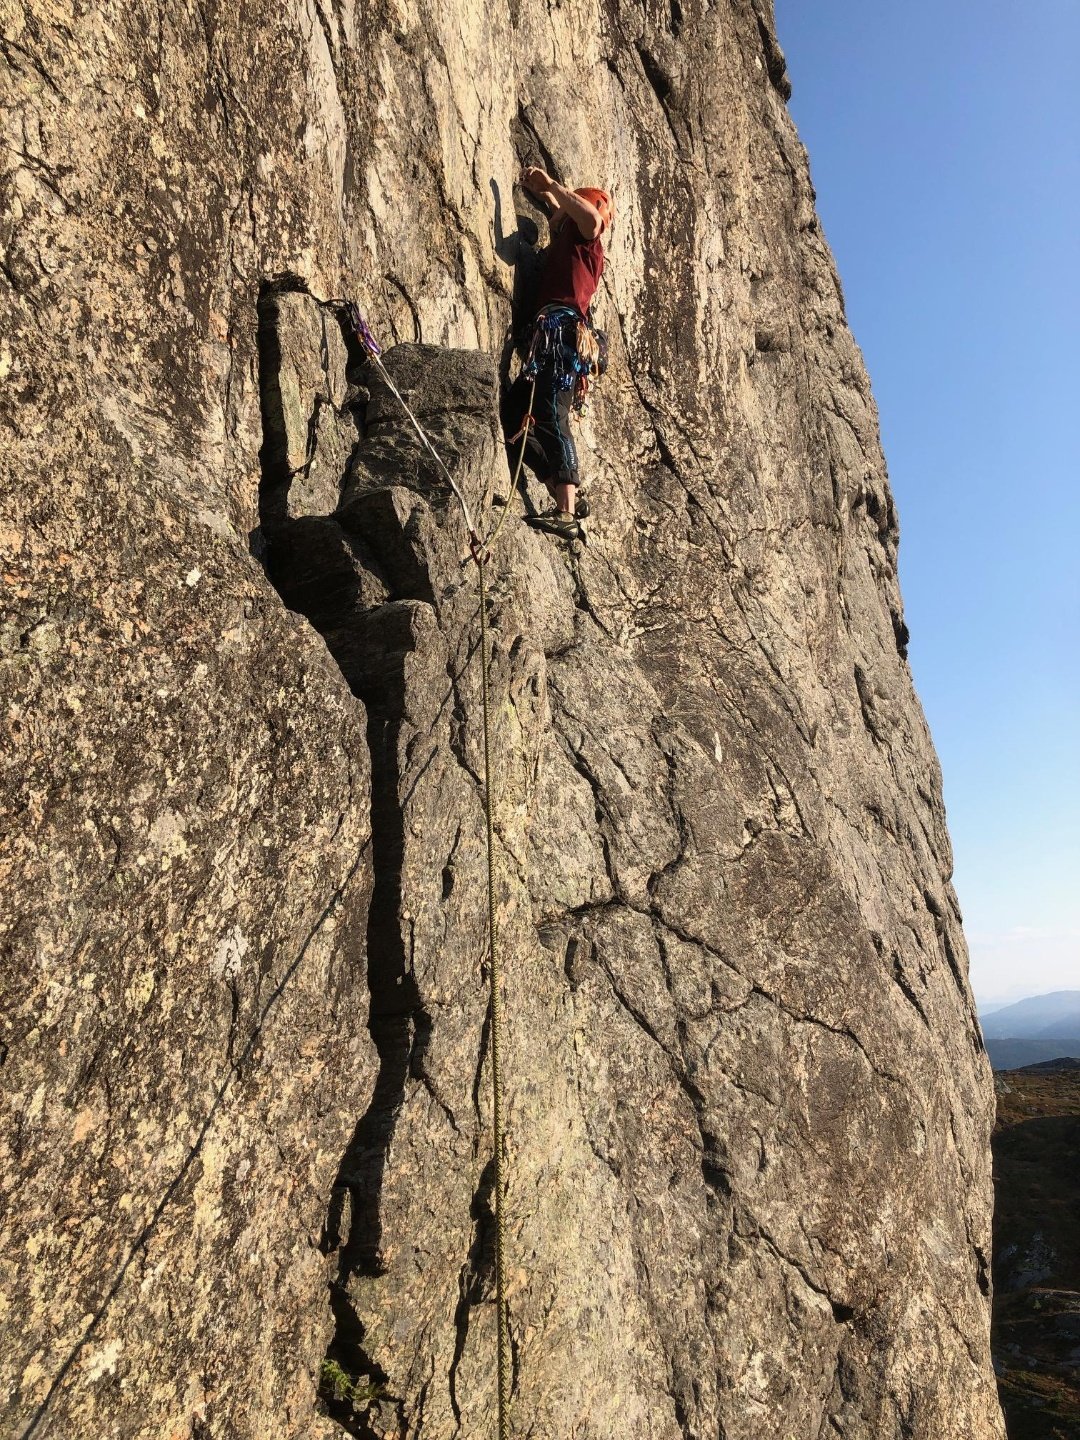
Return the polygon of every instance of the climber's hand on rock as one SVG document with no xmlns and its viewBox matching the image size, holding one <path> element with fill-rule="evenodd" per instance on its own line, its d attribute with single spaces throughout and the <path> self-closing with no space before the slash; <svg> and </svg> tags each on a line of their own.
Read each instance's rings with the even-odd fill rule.
<svg viewBox="0 0 1080 1440">
<path fill-rule="evenodd" d="M 531 193 L 540 196 L 547 194 L 553 187 L 555 183 L 550 175 L 543 169 L 537 166 L 529 166 L 523 170 L 521 178 L 521 185 Z"/>
</svg>

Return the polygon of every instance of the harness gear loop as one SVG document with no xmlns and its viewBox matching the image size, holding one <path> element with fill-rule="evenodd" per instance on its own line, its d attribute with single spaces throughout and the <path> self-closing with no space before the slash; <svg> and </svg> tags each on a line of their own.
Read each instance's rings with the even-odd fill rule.
<svg viewBox="0 0 1080 1440">
<path fill-rule="evenodd" d="M 492 1089 L 497 1330 L 497 1440 L 509 1440 L 509 1414 L 511 1383 L 511 1365 L 505 1275 L 505 1223 L 503 1155 L 504 1146 L 502 1066 L 503 1002 L 500 988 L 501 970 L 498 952 L 495 881 L 494 816 L 491 756 L 490 686 L 490 652 L 487 617 L 486 567 L 492 546 L 510 508 L 509 499 L 487 543 L 480 540 L 462 492 L 394 384 L 380 358 L 381 351 L 356 305 L 347 301 L 347 311 L 356 336 L 404 410 L 420 438 L 441 469 L 461 507 L 468 531 L 470 558 L 477 565 L 481 639 L 481 682 L 484 764 L 484 802 L 486 831 L 489 945 L 489 1013 Z M 516 491 L 529 431 L 530 414 L 523 428 L 524 437 L 511 491 Z M 535 389 L 535 377 L 529 407 L 531 411 Z"/>
<path fill-rule="evenodd" d="M 524 418 L 523 424 L 515 434 L 507 438 L 506 443 L 512 444 L 525 435 L 527 431 L 536 424 L 536 418 L 532 413 L 527 413 Z"/>
<path fill-rule="evenodd" d="M 542 368 L 550 366 L 554 374 L 557 390 L 568 390 L 573 388 L 582 374 L 587 373 L 589 363 L 579 355 L 577 345 L 577 327 L 583 322 L 575 306 L 553 303 L 542 308 L 536 315 L 522 373 L 535 380 Z M 563 333 L 571 324 L 574 328 L 573 346 L 564 344 Z"/>
</svg>

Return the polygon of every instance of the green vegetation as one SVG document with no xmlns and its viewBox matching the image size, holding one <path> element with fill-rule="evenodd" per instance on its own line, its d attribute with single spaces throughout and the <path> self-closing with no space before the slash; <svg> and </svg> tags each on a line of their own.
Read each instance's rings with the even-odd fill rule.
<svg viewBox="0 0 1080 1440">
<path fill-rule="evenodd" d="M 321 1366 L 319 1389 L 324 1398 L 340 1403 L 347 1402 L 361 1406 L 370 1404 L 381 1398 L 386 1390 L 382 1384 L 363 1377 L 353 1377 L 336 1360 L 324 1359 Z"/>
</svg>

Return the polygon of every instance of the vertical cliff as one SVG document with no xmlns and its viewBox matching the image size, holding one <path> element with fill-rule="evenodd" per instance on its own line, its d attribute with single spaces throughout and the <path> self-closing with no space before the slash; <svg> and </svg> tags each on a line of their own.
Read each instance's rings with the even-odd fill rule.
<svg viewBox="0 0 1080 1440">
<path fill-rule="evenodd" d="M 936 759 L 911 682 L 896 571 L 897 528 L 870 393 L 786 105 L 786 73 L 766 0 L 446 4 L 304 0 L 69 6 L 32 0 L 2 13 L 5 202 L 0 257 L 0 411 L 3 417 L 3 816 L 0 1408 L 4 1435 L 147 1437 L 485 1436 L 493 1433 L 494 1339 L 477 597 L 459 512 L 380 379 L 350 344 L 331 300 L 354 295 L 389 348 L 385 362 L 479 512 L 493 517 L 510 488 L 496 420 L 514 305 L 544 225 L 512 185 L 523 161 L 614 190 L 619 215 L 598 307 L 614 360 L 579 437 L 595 513 L 587 546 L 566 550 L 509 517 L 492 566 L 499 922 L 506 956 L 508 1158 L 515 1435 L 559 1437 L 985 1440 L 1003 1435 L 989 1358 L 990 1080 L 971 1001 Z"/>
</svg>

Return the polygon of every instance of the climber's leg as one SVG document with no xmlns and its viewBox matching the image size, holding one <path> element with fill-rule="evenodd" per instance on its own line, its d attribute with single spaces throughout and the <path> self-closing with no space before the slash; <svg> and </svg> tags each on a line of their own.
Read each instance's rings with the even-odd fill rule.
<svg viewBox="0 0 1080 1440">
<path fill-rule="evenodd" d="M 576 449 L 569 429 L 569 419 L 571 392 L 558 387 L 556 376 L 543 376 L 549 382 L 544 385 L 542 398 L 535 407 L 537 417 L 536 434 L 543 444 L 549 463 L 549 479 L 545 482 L 556 503 L 556 510 L 531 521 L 536 527 L 565 539 L 578 539 L 582 533 L 574 512 L 578 473 Z"/>
<path fill-rule="evenodd" d="M 556 503 L 561 514 L 574 516 L 579 472 L 578 456 L 571 430 L 571 409 L 573 394 L 572 389 L 560 389 L 552 398 L 553 427 L 558 440 L 558 466 L 556 470 L 554 491 Z"/>
<path fill-rule="evenodd" d="M 578 481 L 578 458 L 570 424 L 573 390 L 560 384 L 560 370 L 553 364 L 542 364 L 537 375 L 532 411 L 534 419 L 526 444 L 525 461 L 544 484 L 555 501 L 556 509 L 553 515 L 545 517 L 542 528 L 561 534 L 580 534 L 575 518 Z M 511 393 L 503 420 L 508 434 L 515 434 L 508 425 L 520 416 L 524 420 L 524 406 L 528 400 L 529 381 L 524 401 L 513 396 L 521 382 L 520 376 Z"/>
<path fill-rule="evenodd" d="M 501 418 L 504 436 L 508 449 L 508 460 L 512 475 L 516 469 L 521 445 L 525 446 L 523 463 L 546 484 L 551 470 L 548 447 L 537 434 L 537 426 L 531 425 L 526 434 L 521 433 L 526 421 L 533 383 L 523 375 L 519 375 L 504 398 L 501 408 Z"/>
</svg>

